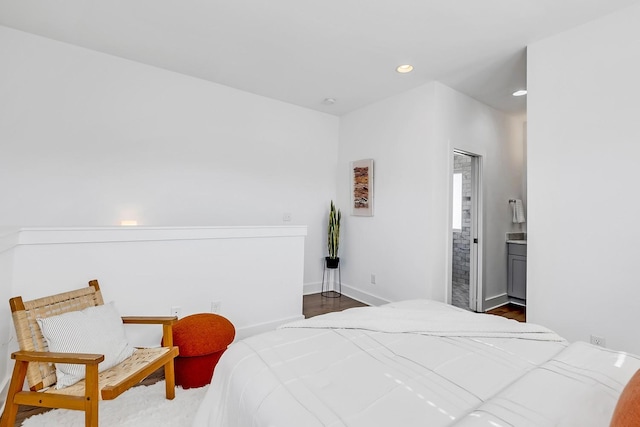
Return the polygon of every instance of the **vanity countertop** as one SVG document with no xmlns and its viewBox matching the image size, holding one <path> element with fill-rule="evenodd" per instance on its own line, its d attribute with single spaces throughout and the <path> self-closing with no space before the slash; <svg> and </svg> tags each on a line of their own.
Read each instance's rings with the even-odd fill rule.
<svg viewBox="0 0 640 427">
<path fill-rule="evenodd" d="M 506 243 L 511 244 L 518 244 L 525 245 L 527 244 L 527 240 L 507 240 Z"/>
<path fill-rule="evenodd" d="M 509 244 L 509 243 L 525 245 L 527 244 L 527 233 L 525 232 L 507 232 L 505 236 L 506 238 L 506 243 Z"/>
</svg>

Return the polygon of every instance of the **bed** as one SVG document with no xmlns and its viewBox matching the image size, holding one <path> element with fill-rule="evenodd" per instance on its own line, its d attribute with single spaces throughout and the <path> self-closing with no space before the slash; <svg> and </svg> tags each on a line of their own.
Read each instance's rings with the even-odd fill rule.
<svg viewBox="0 0 640 427">
<path fill-rule="evenodd" d="M 293 427 L 462 426 L 466 427 L 531 426 L 608 426 L 622 388 L 640 367 L 639 357 L 578 342 L 571 344 L 553 332 L 538 325 L 522 323 L 500 317 L 473 313 L 434 301 L 414 300 L 374 307 L 356 308 L 287 324 L 277 330 L 245 339 L 231 345 L 218 364 L 210 387 L 195 417 L 194 427 Z"/>
</svg>

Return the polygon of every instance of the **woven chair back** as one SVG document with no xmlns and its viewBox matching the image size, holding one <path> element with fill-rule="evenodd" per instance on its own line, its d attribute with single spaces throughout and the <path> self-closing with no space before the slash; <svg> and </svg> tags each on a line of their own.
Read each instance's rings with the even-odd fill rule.
<svg viewBox="0 0 640 427">
<path fill-rule="evenodd" d="M 78 311 L 90 307 L 104 304 L 98 284 L 92 281 L 88 287 L 72 291 L 24 302 L 21 297 L 12 298 L 10 302 L 15 329 L 20 350 L 27 351 L 48 351 L 48 346 L 36 319 L 49 317 L 73 311 Z M 30 363 L 28 368 L 27 379 L 30 389 L 34 391 L 49 387 L 56 383 L 56 376 L 55 365 L 47 363 Z"/>
</svg>

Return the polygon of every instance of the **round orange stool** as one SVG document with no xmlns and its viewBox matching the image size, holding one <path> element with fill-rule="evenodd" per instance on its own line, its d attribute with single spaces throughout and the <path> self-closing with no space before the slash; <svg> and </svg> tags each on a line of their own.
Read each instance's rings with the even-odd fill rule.
<svg viewBox="0 0 640 427">
<path fill-rule="evenodd" d="M 177 385 L 181 385 L 184 389 L 200 387 L 210 384 L 215 366 L 221 356 L 235 337 L 235 328 L 229 320 L 219 315 L 210 313 L 201 313 L 187 316 L 177 321 L 173 326 L 173 345 L 179 347 L 179 355 L 175 360 L 175 380 Z"/>
</svg>

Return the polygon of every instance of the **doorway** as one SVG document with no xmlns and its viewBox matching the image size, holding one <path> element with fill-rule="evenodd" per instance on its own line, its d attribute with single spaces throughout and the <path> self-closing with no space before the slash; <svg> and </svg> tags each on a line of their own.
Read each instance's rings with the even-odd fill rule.
<svg viewBox="0 0 640 427">
<path fill-rule="evenodd" d="M 453 305 L 467 310 L 483 312 L 481 261 L 482 252 L 480 244 L 481 224 L 480 216 L 482 211 L 481 206 L 481 157 L 471 153 L 454 150 L 453 157 L 452 213 L 451 280 L 451 291 L 450 300 Z"/>
</svg>

